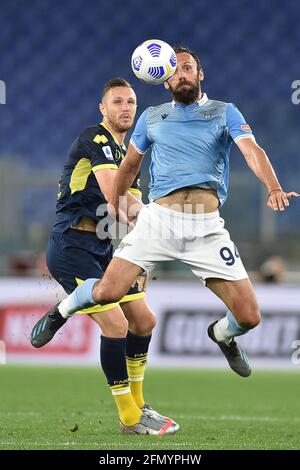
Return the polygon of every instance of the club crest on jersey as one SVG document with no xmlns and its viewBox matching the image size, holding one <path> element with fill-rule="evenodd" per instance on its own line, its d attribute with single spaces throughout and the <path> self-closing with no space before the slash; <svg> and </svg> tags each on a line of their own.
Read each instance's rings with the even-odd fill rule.
<svg viewBox="0 0 300 470">
<path fill-rule="evenodd" d="M 103 146 L 102 149 L 105 155 L 108 160 L 112 160 L 113 162 L 114 158 L 111 150 L 111 147 L 109 146 Z"/>
<path fill-rule="evenodd" d="M 204 119 L 210 119 L 211 115 L 211 113 L 209 112 L 204 112 L 202 113 L 204 117 Z"/>
<path fill-rule="evenodd" d="M 241 129 L 245 132 L 251 132 L 251 129 L 249 125 L 247 124 L 243 124 L 242 126 L 241 124 Z"/>
</svg>

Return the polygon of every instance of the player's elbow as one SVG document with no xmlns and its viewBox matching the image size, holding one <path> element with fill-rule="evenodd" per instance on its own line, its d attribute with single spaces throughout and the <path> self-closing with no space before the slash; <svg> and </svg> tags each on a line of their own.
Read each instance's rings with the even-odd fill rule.
<svg viewBox="0 0 300 470">
<path fill-rule="evenodd" d="M 260 146 L 255 143 L 254 144 L 251 148 L 248 155 L 248 159 L 253 161 L 254 162 L 260 161 L 258 162 L 260 162 L 264 160 L 268 160 L 268 158 L 265 151 Z"/>
<path fill-rule="evenodd" d="M 259 151 L 254 150 L 244 155 L 245 157 L 246 162 L 249 168 L 257 175 L 261 172 L 263 168 L 265 168 L 266 164 L 268 164 L 268 159 L 264 151 L 263 150 Z"/>
</svg>

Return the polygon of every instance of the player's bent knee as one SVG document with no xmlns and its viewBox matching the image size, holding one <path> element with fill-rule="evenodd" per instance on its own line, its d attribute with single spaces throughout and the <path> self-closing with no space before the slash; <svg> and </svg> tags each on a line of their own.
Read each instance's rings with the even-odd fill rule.
<svg viewBox="0 0 300 470">
<path fill-rule="evenodd" d="M 150 312 L 149 316 L 147 318 L 147 325 L 148 329 L 152 331 L 155 328 L 157 321 L 156 317 L 154 313 Z"/>
<path fill-rule="evenodd" d="M 135 333 L 136 334 L 142 336 L 151 334 L 152 331 L 156 325 L 156 316 L 151 311 L 147 311 L 147 315 L 141 317 L 140 321 L 135 321 L 134 324 L 130 325 L 129 324 L 129 328 L 134 329 Z"/>
<path fill-rule="evenodd" d="M 109 288 L 105 286 L 102 286 L 100 281 L 100 283 L 96 283 L 94 288 L 93 291 L 93 298 L 95 302 L 101 305 L 106 305 L 111 303 L 115 303 L 119 301 L 123 295 L 116 289 L 113 287 Z"/>
<path fill-rule="evenodd" d="M 252 329 L 256 327 L 260 323 L 261 319 L 260 313 L 259 310 L 252 310 L 248 313 L 249 314 L 239 321 L 240 326 L 247 329 Z"/>
</svg>

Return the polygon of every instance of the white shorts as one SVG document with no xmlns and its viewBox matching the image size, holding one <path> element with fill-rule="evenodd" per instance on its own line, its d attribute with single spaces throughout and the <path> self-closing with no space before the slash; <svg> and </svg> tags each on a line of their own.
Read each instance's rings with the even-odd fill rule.
<svg viewBox="0 0 300 470">
<path fill-rule="evenodd" d="M 115 251 L 114 256 L 130 261 L 147 271 L 151 271 L 159 261 L 179 260 L 191 267 L 192 272 L 204 282 L 208 278 L 219 278 L 233 281 L 248 278 L 247 274 L 235 245 L 230 238 L 229 232 L 224 227 L 224 221 L 217 212 L 202 214 L 193 214 L 178 212 L 151 202 L 140 211 L 135 228 L 129 234 L 124 237 L 119 246 Z"/>
</svg>

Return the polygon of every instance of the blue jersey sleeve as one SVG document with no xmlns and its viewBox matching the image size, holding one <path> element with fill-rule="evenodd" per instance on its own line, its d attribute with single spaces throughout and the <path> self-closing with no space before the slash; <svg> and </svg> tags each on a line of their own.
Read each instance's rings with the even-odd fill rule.
<svg viewBox="0 0 300 470">
<path fill-rule="evenodd" d="M 145 153 L 152 144 L 147 135 L 147 110 L 145 110 L 141 115 L 138 120 L 136 124 L 135 128 L 132 134 L 130 141 L 137 151 L 142 154 Z"/>
<path fill-rule="evenodd" d="M 250 137 L 254 139 L 250 126 L 246 122 L 243 116 L 234 104 L 229 103 L 227 107 L 226 114 L 226 124 L 230 135 L 232 139 L 236 142 L 241 139 Z"/>
</svg>

